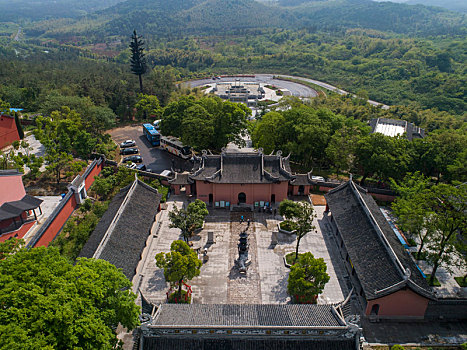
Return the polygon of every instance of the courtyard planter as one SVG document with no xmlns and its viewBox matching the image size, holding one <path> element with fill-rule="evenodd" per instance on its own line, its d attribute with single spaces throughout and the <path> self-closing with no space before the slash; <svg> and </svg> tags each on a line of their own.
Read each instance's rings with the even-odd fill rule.
<svg viewBox="0 0 467 350">
<path fill-rule="evenodd" d="M 287 268 L 292 268 L 290 267 L 294 264 L 293 260 L 295 257 L 295 252 L 296 251 L 287 253 L 283 256 L 284 264 Z M 299 258 L 301 254 L 302 256 L 302 253 L 299 253 Z"/>
<path fill-rule="evenodd" d="M 279 232 L 290 235 L 296 234 L 294 233 L 297 231 L 292 228 L 289 227 L 292 225 L 288 224 L 292 222 L 286 220 L 279 223 L 277 225 Z M 282 228 L 283 227 L 285 228 Z"/>
<path fill-rule="evenodd" d="M 182 290 L 182 296 L 180 300 L 178 297 L 178 291 L 171 292 L 168 296 L 167 303 L 176 304 L 192 304 L 193 302 L 193 293 Z"/>
<path fill-rule="evenodd" d="M 317 304 L 318 295 L 308 296 L 304 296 L 294 295 L 292 298 L 294 304 Z"/>
</svg>

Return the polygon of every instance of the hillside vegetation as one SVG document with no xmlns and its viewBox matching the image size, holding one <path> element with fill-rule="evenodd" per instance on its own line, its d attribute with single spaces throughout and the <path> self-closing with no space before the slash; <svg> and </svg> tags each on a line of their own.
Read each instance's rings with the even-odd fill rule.
<svg viewBox="0 0 467 350">
<path fill-rule="evenodd" d="M 412 6 L 387 2 L 380 3 L 369 0 L 296 1 L 277 4 L 262 3 L 252 0 L 192 0 L 186 1 L 176 0 L 172 1 L 158 0 L 128 0 L 105 9 L 76 19 L 72 23 L 54 22 L 48 21 L 31 26 L 30 34 L 62 39 L 71 35 L 84 35 L 90 40 L 95 41 L 110 36 L 126 36 L 134 29 L 144 32 L 147 38 L 161 35 L 180 36 L 195 34 L 230 33 L 235 31 L 255 28 L 260 29 L 268 28 L 309 29 L 317 30 L 328 29 L 365 28 L 402 34 L 418 35 L 465 34 L 466 18 L 462 15 L 438 8 L 421 6 Z"/>
</svg>

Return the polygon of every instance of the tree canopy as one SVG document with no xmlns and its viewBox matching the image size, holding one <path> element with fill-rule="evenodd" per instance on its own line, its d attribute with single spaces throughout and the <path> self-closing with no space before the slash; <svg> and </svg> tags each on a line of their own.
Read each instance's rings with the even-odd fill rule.
<svg viewBox="0 0 467 350">
<path fill-rule="evenodd" d="M 210 149 L 219 151 L 230 142 L 240 145 L 244 144 L 243 136 L 245 135 L 247 126 L 247 118 L 252 112 L 244 105 L 222 100 L 218 97 L 204 97 L 196 99 L 192 96 L 186 96 L 179 99 L 168 104 L 163 113 L 161 130 L 162 134 L 180 137 L 183 143 L 189 145 L 197 150 Z"/>
<path fill-rule="evenodd" d="M 177 240 L 171 243 L 170 253 L 158 253 L 155 258 L 157 267 L 164 269 L 164 276 L 167 282 L 168 282 L 173 286 L 177 285 L 178 287 L 179 298 L 181 297 L 182 289 L 182 282 L 190 280 L 200 274 L 200 269 L 203 263 L 199 260 L 195 251 L 188 246 L 188 244 L 181 240 Z"/>
<path fill-rule="evenodd" d="M 295 234 L 297 238 L 295 257 L 296 262 L 299 256 L 298 252 L 301 239 L 307 234 L 317 228 L 313 224 L 313 219 L 317 216 L 314 213 L 314 208 L 310 203 L 306 202 L 296 202 L 289 200 L 285 200 L 280 203 L 279 209 L 279 213 L 283 216 L 290 220 L 294 223 L 295 230 Z"/>
<path fill-rule="evenodd" d="M 169 212 L 169 218 L 171 222 L 170 227 L 174 228 L 178 228 L 181 230 L 181 234 L 186 241 L 192 236 L 195 230 L 201 228 L 203 224 L 205 218 L 209 213 L 204 202 L 198 199 L 188 205 L 186 209 L 178 209 L 175 205 L 173 210 Z"/>
<path fill-rule="evenodd" d="M 30 250 L 22 249 L 0 260 L 0 327 L 1 349 L 25 348 L 30 349 L 113 349 L 117 342 L 115 330 L 119 323 L 130 330 L 138 325 L 139 309 L 135 303 L 136 295 L 131 292 L 131 283 L 116 267 L 105 261 L 81 258 L 74 264 L 60 255 L 56 248 L 39 247 Z M 1 247 L 7 243 L 0 243 Z"/>
<path fill-rule="evenodd" d="M 291 270 L 288 279 L 288 286 L 287 288 L 289 293 L 297 303 L 309 303 L 315 300 L 316 297 L 324 291 L 325 284 L 329 281 L 330 277 L 327 273 L 327 267 L 323 258 L 316 259 L 311 252 L 307 252 L 300 255 L 298 260 L 295 264 L 291 266 Z"/>
</svg>

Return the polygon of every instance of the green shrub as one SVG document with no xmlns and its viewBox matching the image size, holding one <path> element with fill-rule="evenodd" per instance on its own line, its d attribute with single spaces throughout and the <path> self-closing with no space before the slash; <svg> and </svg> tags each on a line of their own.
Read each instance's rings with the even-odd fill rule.
<svg viewBox="0 0 467 350">
<path fill-rule="evenodd" d="M 440 287 L 441 285 L 437 278 L 435 277 L 437 276 L 435 276 L 432 284 L 429 285 L 436 287 Z M 432 275 L 428 274 L 426 276 L 426 281 L 429 282 L 431 276 Z"/>
<path fill-rule="evenodd" d="M 467 287 L 467 281 L 464 280 L 464 277 L 454 277 L 454 278 L 460 287 Z M 465 344 L 467 344 L 466 342 Z M 467 346 L 466 349 L 467 350 Z"/>
<path fill-rule="evenodd" d="M 391 350 L 404 350 L 406 349 L 402 346 L 397 344 L 393 346 L 392 345 Z"/>
<path fill-rule="evenodd" d="M 87 198 L 80 206 L 80 211 L 84 213 L 90 210 L 92 206 L 92 202 L 91 199 Z"/>
<path fill-rule="evenodd" d="M 296 223 L 295 223 L 289 220 L 285 220 L 280 223 L 280 228 L 287 231 L 291 232 L 297 229 Z"/>
</svg>

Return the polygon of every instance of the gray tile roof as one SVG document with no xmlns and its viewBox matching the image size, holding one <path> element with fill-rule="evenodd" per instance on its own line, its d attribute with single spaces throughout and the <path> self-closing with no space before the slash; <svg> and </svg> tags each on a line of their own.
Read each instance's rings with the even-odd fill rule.
<svg viewBox="0 0 467 350">
<path fill-rule="evenodd" d="M 290 180 L 290 184 L 295 186 L 304 185 L 313 185 L 316 183 L 312 181 L 309 175 L 310 174 L 296 174 L 295 173 L 294 178 L 291 182 Z"/>
<path fill-rule="evenodd" d="M 151 325 L 158 327 L 171 326 L 191 327 L 214 326 L 220 327 L 224 326 L 231 327 L 239 326 L 264 327 L 272 326 L 291 327 L 321 327 L 325 328 L 334 327 L 344 327 L 346 326 L 343 320 L 337 316 L 333 309 L 334 305 L 246 305 L 212 304 L 162 304 Z"/>
<path fill-rule="evenodd" d="M 135 274 L 137 266 L 158 209 L 160 201 L 162 196 L 156 192 L 157 190 L 136 179 L 133 184 L 121 190 L 112 201 L 107 211 L 103 216 L 80 253 L 79 257 L 93 257 L 106 260 L 113 264 L 118 268 L 121 268 L 126 277 L 131 280 Z"/>
<path fill-rule="evenodd" d="M 190 178 L 194 180 L 199 180 L 217 183 L 273 183 L 283 181 L 288 181 L 293 179 L 290 168 L 288 157 L 283 158 L 280 154 L 276 155 L 264 155 L 261 153 L 232 153 L 224 152 L 220 155 L 209 155 L 205 154 L 196 160 L 195 169 Z"/>
<path fill-rule="evenodd" d="M 186 185 L 191 184 L 194 182 L 193 180 L 189 178 L 190 173 L 175 173 L 175 177 L 172 179 L 167 181 L 171 184 L 174 185 Z"/>
<path fill-rule="evenodd" d="M 302 339 L 271 337 L 256 339 L 252 337 L 219 337 L 221 338 L 179 336 L 181 337 L 144 337 L 142 350 L 225 350 L 355 350 L 357 347 L 355 339 L 324 339 L 320 338 L 310 339 Z"/>
<path fill-rule="evenodd" d="M 43 200 L 33 197 L 29 195 L 25 195 L 21 200 L 13 201 L 4 203 L 0 208 L 0 221 L 8 219 L 15 218 L 21 215 L 25 211 L 34 209 L 40 206 Z"/>
<path fill-rule="evenodd" d="M 391 293 L 406 286 L 427 297 L 431 296 L 430 288 L 413 261 L 398 240 L 395 234 L 387 222 L 373 198 L 362 188 L 350 181 L 328 192 L 325 196 L 328 205 L 341 235 L 357 276 L 368 300 L 378 298 Z M 405 278 L 406 272 L 410 270 L 410 279 Z M 378 226 L 382 233 L 382 237 L 378 233 Z"/>
</svg>

